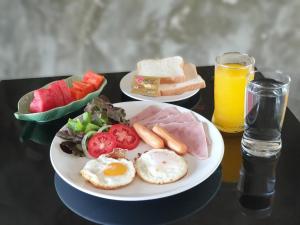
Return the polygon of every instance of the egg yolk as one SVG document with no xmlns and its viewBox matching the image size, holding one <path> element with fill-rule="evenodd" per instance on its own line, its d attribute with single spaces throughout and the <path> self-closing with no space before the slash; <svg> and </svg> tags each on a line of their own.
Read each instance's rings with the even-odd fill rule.
<svg viewBox="0 0 300 225">
<path fill-rule="evenodd" d="M 104 175 L 109 176 L 117 176 L 122 175 L 127 172 L 127 168 L 124 164 L 116 162 L 115 163 L 111 163 L 106 167 L 104 171 L 103 170 Z"/>
</svg>

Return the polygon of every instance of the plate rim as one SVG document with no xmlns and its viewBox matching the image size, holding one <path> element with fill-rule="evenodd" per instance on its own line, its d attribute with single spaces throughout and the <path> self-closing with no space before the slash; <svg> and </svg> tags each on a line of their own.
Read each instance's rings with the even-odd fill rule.
<svg viewBox="0 0 300 225">
<path fill-rule="evenodd" d="M 181 101 L 190 98 L 198 93 L 201 89 L 197 89 L 190 91 L 184 93 L 180 95 L 176 95 L 172 96 L 173 98 L 173 99 L 169 96 L 163 96 L 164 97 L 169 97 L 172 99 L 165 99 L 167 100 L 159 99 L 161 96 L 157 97 L 144 96 L 142 95 L 137 94 L 133 94 L 125 88 L 125 81 L 128 77 L 134 75 L 132 74 L 136 73 L 136 70 L 134 70 L 124 75 L 120 81 L 119 85 L 122 92 L 129 97 L 137 100 L 148 101 L 155 101 L 163 103 L 167 103 Z M 187 93 L 189 93 L 185 96 L 183 96 Z"/>
<path fill-rule="evenodd" d="M 135 101 L 123 102 L 113 103 L 113 105 L 125 104 L 129 103 L 131 104 L 135 103 L 140 104 L 138 103 L 153 104 L 167 104 L 167 105 L 180 108 L 184 110 L 187 110 L 198 116 L 202 117 L 203 121 L 208 123 L 212 125 L 212 128 L 216 130 L 218 135 L 220 138 L 220 147 L 221 147 L 219 156 L 218 161 L 214 166 L 210 173 L 205 174 L 205 175 L 201 182 L 196 181 L 192 182 L 192 185 L 187 185 L 183 188 L 175 188 L 174 190 L 162 193 L 163 194 L 153 194 L 145 197 L 143 196 L 136 197 L 122 196 L 117 196 L 106 194 L 100 193 L 95 193 L 91 191 L 72 183 L 69 179 L 65 178 L 61 173 L 56 167 L 52 157 L 53 151 L 54 139 L 56 138 L 56 134 L 51 142 L 50 149 L 50 161 L 56 173 L 67 183 L 76 189 L 92 196 L 111 200 L 126 201 L 138 201 L 153 200 L 167 197 L 179 194 L 192 188 L 198 185 L 204 181 L 210 176 L 211 176 L 221 163 L 224 155 L 224 141 L 222 136 L 219 130 L 215 127 L 213 123 L 200 114 L 189 109 L 179 106 L 167 103 L 161 102 L 157 102 L 149 100 L 150 101 Z M 60 130 L 65 126 L 64 125 Z"/>
</svg>

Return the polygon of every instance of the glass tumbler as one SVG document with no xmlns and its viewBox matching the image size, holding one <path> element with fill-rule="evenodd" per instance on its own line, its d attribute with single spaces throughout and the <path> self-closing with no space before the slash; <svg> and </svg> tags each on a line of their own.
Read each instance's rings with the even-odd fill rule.
<svg viewBox="0 0 300 225">
<path fill-rule="evenodd" d="M 238 52 L 229 52 L 217 57 L 215 67 L 214 94 L 214 111 L 212 121 L 216 126 L 220 130 L 224 132 L 230 133 L 234 133 L 243 131 L 244 125 L 244 103 L 245 89 L 248 81 L 253 78 L 253 70 L 255 61 L 253 57 L 251 57 L 246 54 L 242 54 Z"/>
<path fill-rule="evenodd" d="M 277 154 L 281 148 L 281 130 L 288 100 L 290 77 L 287 75 L 279 71 L 264 71 L 263 73 L 257 72 L 255 74 L 255 79 L 249 82 L 246 90 L 245 103 L 245 128 L 242 140 L 242 147 L 250 154 L 261 157 L 268 157 Z"/>
<path fill-rule="evenodd" d="M 245 128 L 241 143 L 242 149 L 242 165 L 240 171 L 240 178 L 238 184 L 239 202 L 243 207 L 262 214 L 267 212 L 270 213 L 275 192 L 276 174 L 276 166 L 279 158 L 282 145 L 281 142 L 281 130 L 287 105 L 290 79 L 288 75 L 278 71 L 264 71 L 263 73 L 256 72 L 254 80 L 250 81 L 247 86 L 245 100 Z"/>
</svg>

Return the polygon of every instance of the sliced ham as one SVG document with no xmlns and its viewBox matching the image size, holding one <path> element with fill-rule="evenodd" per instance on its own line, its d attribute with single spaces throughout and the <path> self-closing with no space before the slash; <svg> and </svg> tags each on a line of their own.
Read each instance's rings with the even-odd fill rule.
<svg viewBox="0 0 300 225">
<path fill-rule="evenodd" d="M 163 109 L 162 109 L 158 112 L 153 115 L 141 120 L 135 122 L 138 122 L 142 124 L 152 123 L 150 122 L 154 121 L 159 121 L 171 115 L 176 115 L 180 114 L 176 107 L 168 107 Z"/>
<path fill-rule="evenodd" d="M 171 123 L 165 124 L 161 123 L 158 125 L 164 128 L 170 133 L 176 137 L 179 140 L 186 144 L 188 148 L 188 152 L 200 159 L 204 159 L 208 158 L 208 149 L 207 144 L 206 137 L 203 126 L 201 122 L 187 122 L 181 123 L 173 122 L 175 123 Z"/>
<path fill-rule="evenodd" d="M 208 158 L 208 152 L 207 139 L 203 125 L 200 121 L 197 120 L 191 112 L 187 112 L 183 113 L 179 111 L 176 107 L 169 107 L 162 109 L 155 106 L 149 106 L 130 120 L 131 124 L 138 122 L 142 124 L 150 129 L 156 124 L 164 128 L 175 137 L 187 145 L 189 153 L 200 159 L 204 159 Z"/>
<path fill-rule="evenodd" d="M 148 121 L 142 121 L 143 125 L 151 129 L 155 124 L 164 123 L 162 124 L 167 124 L 175 122 L 179 123 L 190 122 L 195 122 L 197 121 L 195 117 L 189 112 L 185 112 L 187 113 L 182 113 L 170 114 L 165 117 L 161 119 L 156 119 Z"/>
<path fill-rule="evenodd" d="M 131 118 L 130 123 L 132 124 L 136 122 L 141 121 L 149 117 L 154 115 L 160 111 L 162 110 L 159 107 L 155 106 L 150 106 L 148 107 L 133 117 Z"/>
</svg>

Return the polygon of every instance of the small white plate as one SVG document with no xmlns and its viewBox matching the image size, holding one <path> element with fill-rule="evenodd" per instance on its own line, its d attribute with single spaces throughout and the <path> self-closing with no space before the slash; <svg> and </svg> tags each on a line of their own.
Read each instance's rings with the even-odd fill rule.
<svg viewBox="0 0 300 225">
<path fill-rule="evenodd" d="M 99 197 L 109 199 L 127 201 L 137 201 L 155 199 L 174 195 L 192 188 L 207 179 L 218 167 L 223 157 L 224 149 L 224 144 L 221 134 L 213 124 L 202 116 L 194 112 L 196 118 L 204 123 L 206 128 L 206 132 L 211 142 L 209 146 L 210 157 L 205 160 L 200 160 L 190 154 L 186 154 L 184 157 L 188 164 L 188 172 L 186 176 L 179 180 L 173 183 L 161 185 L 150 184 L 142 181 L 137 175 L 132 183 L 125 187 L 114 190 L 107 190 L 97 189 L 83 179 L 80 174 L 80 171 L 89 159 L 85 157 L 78 157 L 73 155 L 67 154 L 61 150 L 59 145 L 63 140 L 55 135 L 50 148 L 50 156 L 51 162 L 57 174 L 66 182 L 77 189 L 88 194 Z M 128 119 L 132 117 L 150 105 L 155 105 L 161 108 L 170 107 L 177 107 L 178 110 L 182 112 L 188 112 L 188 109 L 164 103 L 160 103 L 152 101 L 135 101 L 131 102 L 127 102 L 114 104 L 116 106 L 124 108 Z M 127 158 L 133 160 L 137 155 L 151 149 L 151 147 L 141 142 L 139 146 L 134 150 L 128 151 Z M 66 129 L 65 125 L 62 129 Z"/>
<path fill-rule="evenodd" d="M 183 100 L 191 97 L 197 93 L 200 89 L 198 89 L 191 91 L 186 92 L 180 95 L 166 96 L 162 96 L 154 97 L 139 95 L 140 94 L 135 94 L 131 92 L 132 86 L 132 81 L 135 74 L 136 76 L 136 71 L 132 71 L 124 76 L 121 80 L 120 83 L 120 88 L 123 93 L 130 97 L 134 99 L 141 100 L 150 100 L 160 102 L 173 102 Z"/>
</svg>

